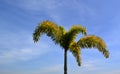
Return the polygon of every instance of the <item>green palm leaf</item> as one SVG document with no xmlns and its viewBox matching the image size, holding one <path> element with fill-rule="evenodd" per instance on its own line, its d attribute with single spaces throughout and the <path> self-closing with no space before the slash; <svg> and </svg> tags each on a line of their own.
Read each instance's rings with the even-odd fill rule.
<svg viewBox="0 0 120 74">
<path fill-rule="evenodd" d="M 79 67 L 81 64 L 81 50 L 77 43 L 75 42 L 74 42 L 70 44 L 72 45 L 69 46 L 70 52 L 72 52 L 73 56 L 75 57 Z"/>
<path fill-rule="evenodd" d="M 96 48 L 101 52 L 102 52 L 105 57 L 108 58 L 109 57 L 109 53 L 107 49 L 106 50 L 106 46 L 103 40 L 99 37 L 92 35 L 88 36 L 86 36 L 80 39 L 77 43 L 81 48 Z"/>
<path fill-rule="evenodd" d="M 34 42 L 36 42 L 40 39 L 39 38 L 42 34 L 46 34 L 47 36 L 51 37 L 52 40 L 56 42 L 54 43 L 59 43 L 60 39 L 63 34 L 64 30 L 64 28 L 60 26 L 58 26 L 54 23 L 50 21 L 46 20 L 46 21 L 41 22 L 36 28 L 33 34 L 33 38 Z"/>
</svg>

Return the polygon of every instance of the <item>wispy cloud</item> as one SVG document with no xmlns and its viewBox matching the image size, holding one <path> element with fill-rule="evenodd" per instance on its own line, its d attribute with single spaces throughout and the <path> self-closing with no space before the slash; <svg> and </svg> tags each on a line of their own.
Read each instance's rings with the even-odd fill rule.
<svg viewBox="0 0 120 74">
<path fill-rule="evenodd" d="M 55 65 L 45 67 L 35 70 L 27 71 L 29 70 L 23 71 L 25 70 L 19 70 L 15 71 L 17 70 L 12 70 L 0 71 L 0 74 L 59 74 L 63 73 L 63 65 L 59 64 Z"/>
<path fill-rule="evenodd" d="M 82 67 L 87 70 L 92 71 L 96 70 L 97 69 L 94 63 L 84 63 Z"/>
<path fill-rule="evenodd" d="M 43 68 L 34 72 L 33 74 L 59 74 L 63 72 L 62 68 L 63 70 L 63 65 L 59 64 L 55 65 Z"/>
<path fill-rule="evenodd" d="M 43 54 L 47 53 L 49 50 L 48 48 L 50 47 L 49 43 L 45 43 L 44 40 L 41 40 L 41 42 L 36 44 L 35 45 L 32 39 L 32 34 L 28 32 L 27 33 L 24 31 L 21 32 L 19 33 L 20 32 L 15 33 L 11 32 L 8 32 L 4 34 L 2 34 L 0 41 L 0 47 L 1 45 L 0 50 L 1 48 L 0 53 L 0 64 L 8 64 L 13 63 L 19 61 L 27 61 L 35 58 L 38 57 Z"/>
<path fill-rule="evenodd" d="M 116 69 L 118 70 L 114 70 L 102 71 L 101 71 L 96 74 L 120 74 L 120 69 Z"/>
<path fill-rule="evenodd" d="M 41 49 L 45 49 L 46 48 L 42 48 L 42 46 L 40 50 L 39 48 L 35 48 L 31 49 L 32 48 L 20 49 L 12 49 L 8 51 L 5 51 L 1 52 L 0 57 L 0 61 L 1 59 L 0 64 L 6 64 L 13 63 L 19 61 L 27 61 L 31 59 L 35 59 L 33 58 L 38 57 L 43 54 L 49 51 L 47 50 L 41 51 Z"/>
<path fill-rule="evenodd" d="M 62 6 L 60 0 L 52 0 L 48 1 L 42 0 L 33 0 L 35 1 L 31 0 L 23 0 L 17 1 L 19 0 L 13 0 L 11 1 L 5 0 L 6 2 L 7 3 L 14 6 L 22 9 L 26 11 L 36 12 L 37 11 L 42 11 L 43 12 L 56 9 L 57 8 L 60 6 Z"/>
<path fill-rule="evenodd" d="M 42 53 L 40 49 L 37 49 L 33 48 L 35 49 L 28 48 L 26 49 L 12 49 L 8 51 L 5 51 L 1 52 L 0 57 L 0 61 L 1 59 L 0 64 L 8 64 L 13 63 L 19 61 L 27 61 L 34 58 L 39 56 L 47 52 L 48 51 L 42 51 Z M 45 49 L 44 47 L 43 49 Z"/>
<path fill-rule="evenodd" d="M 36 14 L 40 13 L 44 14 L 43 13 L 48 16 L 56 22 L 58 23 L 62 23 L 60 22 L 66 20 L 64 19 L 68 20 L 65 18 L 71 18 L 69 17 L 73 18 L 71 17 L 77 18 L 81 17 L 81 20 L 85 20 L 85 18 L 89 16 L 85 16 L 87 15 L 85 14 L 89 15 L 90 16 L 89 17 L 93 17 L 95 14 L 94 10 L 92 8 L 81 1 L 77 0 L 70 0 L 72 1 L 66 0 L 63 1 L 59 0 L 51 0 L 47 1 L 43 0 L 33 0 L 35 1 L 31 0 L 23 0 L 17 1 L 19 0 L 13 0 L 11 1 L 5 0 L 6 2 L 7 3 L 13 6 L 21 9 L 28 13 L 32 13 L 33 15 Z M 69 12 L 71 13 L 68 13 Z M 78 17 L 75 17 L 76 16 Z"/>
</svg>

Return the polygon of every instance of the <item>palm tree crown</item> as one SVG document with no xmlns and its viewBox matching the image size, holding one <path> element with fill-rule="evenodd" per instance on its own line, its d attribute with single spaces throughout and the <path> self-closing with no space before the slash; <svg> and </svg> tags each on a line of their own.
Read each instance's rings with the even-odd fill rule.
<svg viewBox="0 0 120 74">
<path fill-rule="evenodd" d="M 52 37 L 50 38 L 56 43 L 54 44 L 59 44 L 61 47 L 67 51 L 68 50 L 72 53 L 74 57 L 75 57 L 79 67 L 81 64 L 81 48 L 96 48 L 101 52 L 102 52 L 105 57 L 107 58 L 109 57 L 109 53 L 107 49 L 106 50 L 106 45 L 104 41 L 99 37 L 94 35 L 87 35 L 86 28 L 80 25 L 74 25 L 70 28 L 71 29 L 67 31 L 61 26 L 56 25 L 55 23 L 47 20 L 42 22 L 36 27 L 36 28 L 33 34 L 33 38 L 34 42 L 38 42 L 40 37 L 42 34 L 46 34 L 48 37 Z M 84 36 L 85 37 L 81 38 L 76 42 L 75 40 L 76 36 L 80 33 L 84 35 Z"/>
</svg>

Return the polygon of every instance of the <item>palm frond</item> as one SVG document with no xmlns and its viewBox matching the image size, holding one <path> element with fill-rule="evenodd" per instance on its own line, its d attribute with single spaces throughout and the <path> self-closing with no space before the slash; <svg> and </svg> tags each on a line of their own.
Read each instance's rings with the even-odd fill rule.
<svg viewBox="0 0 120 74">
<path fill-rule="evenodd" d="M 72 52 L 73 56 L 75 57 L 79 67 L 81 64 L 81 52 L 80 48 L 76 42 L 74 42 L 70 44 L 72 45 L 69 46 L 70 52 Z"/>
<path fill-rule="evenodd" d="M 56 42 L 54 43 L 59 43 L 60 39 L 61 35 L 62 36 L 64 29 L 63 27 L 59 26 L 54 23 L 50 21 L 46 20 L 46 21 L 41 22 L 36 28 L 33 34 L 33 38 L 34 42 L 37 42 L 42 34 L 46 34 L 47 36 L 51 37 L 52 40 Z"/>
<path fill-rule="evenodd" d="M 65 33 L 63 39 L 64 45 L 62 45 L 66 47 L 64 48 L 68 48 L 71 42 L 72 43 L 73 42 L 78 34 L 81 33 L 85 35 L 88 34 L 86 32 L 86 28 L 80 25 L 75 25 L 71 27 L 69 31 Z"/>
<path fill-rule="evenodd" d="M 86 36 L 80 39 L 77 43 L 81 48 L 96 48 L 101 52 L 102 52 L 105 57 L 108 58 L 109 57 L 109 53 L 107 49 L 106 50 L 106 45 L 103 40 L 99 37 L 98 36 L 90 35 L 91 36 Z"/>
</svg>

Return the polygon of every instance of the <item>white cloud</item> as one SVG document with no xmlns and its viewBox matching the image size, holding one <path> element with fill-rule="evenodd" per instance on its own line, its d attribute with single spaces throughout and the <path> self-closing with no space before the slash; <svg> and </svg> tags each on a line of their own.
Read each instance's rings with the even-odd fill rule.
<svg viewBox="0 0 120 74">
<path fill-rule="evenodd" d="M 14 70 L 9 70 L 3 71 L 5 70 L 1 71 L 0 70 L 0 74 L 59 74 L 63 73 L 63 65 L 59 64 L 55 65 L 49 66 L 35 70 L 16 70 L 18 71 Z"/>
<path fill-rule="evenodd" d="M 98 74 L 120 74 L 120 69 L 116 69 L 118 70 L 111 70 L 103 71 L 99 71 Z"/>
<path fill-rule="evenodd" d="M 63 65 L 59 64 L 55 65 L 43 68 L 38 70 L 33 73 L 34 74 L 61 74 L 63 71 Z"/>
<path fill-rule="evenodd" d="M 24 10 L 35 11 L 46 11 L 54 9 L 62 5 L 59 3 L 62 1 L 58 0 L 48 0 L 50 1 L 42 0 L 11 0 L 13 1 L 6 0 L 7 3 L 20 8 Z"/>
<path fill-rule="evenodd" d="M 83 18 L 89 17 L 93 17 L 95 14 L 94 10 L 92 8 L 81 1 L 75 0 L 70 0 L 72 1 L 66 0 L 62 0 L 64 1 L 58 0 L 47 0 L 49 1 L 43 0 L 11 0 L 13 1 L 6 0 L 7 3 L 14 6 L 19 8 L 27 12 L 28 13 L 32 13 L 33 15 L 38 14 L 43 14 L 43 13 L 54 20 L 55 22 L 60 23 L 62 19 L 63 20 L 66 19 L 67 21 L 66 17 L 69 16 L 71 16 L 72 19 L 72 15 L 76 15 L 77 17 L 81 17 L 81 20 L 86 20 Z M 87 13 L 87 17 L 86 15 Z"/>
<path fill-rule="evenodd" d="M 15 33 L 9 32 L 7 33 L 6 33 L 1 36 L 0 43 L 0 47 L 1 45 L 0 50 L 1 48 L 0 53 L 0 64 L 8 64 L 13 63 L 19 61 L 26 61 L 39 57 L 44 54 L 48 52 L 49 52 L 49 48 L 50 48 L 49 42 L 46 43 L 46 42 L 43 41 L 45 40 L 40 40 L 40 43 L 35 44 L 32 39 L 32 37 L 33 36 L 29 35 L 29 32 L 25 33 L 27 32 L 22 32 L 18 33 L 20 32 Z M 44 37 L 42 38 L 44 39 Z"/>
<path fill-rule="evenodd" d="M 45 49 L 46 48 L 42 48 L 42 46 L 40 50 L 39 48 L 34 48 L 30 49 L 32 48 L 20 49 L 13 49 L 6 51 L 1 52 L 0 57 L 0 61 L 1 59 L 0 64 L 6 64 L 13 63 L 17 61 L 25 61 L 36 58 L 37 57 L 38 57 L 43 54 L 49 51 L 47 50 L 42 50 L 41 52 L 41 49 Z"/>
<path fill-rule="evenodd" d="M 87 70 L 92 71 L 97 69 L 95 65 L 92 63 L 85 63 L 82 67 L 86 69 Z"/>
<path fill-rule="evenodd" d="M 85 70 L 90 71 L 94 71 L 99 69 L 101 68 L 96 66 L 99 64 L 103 63 L 102 62 L 102 61 L 96 59 L 94 60 L 88 60 L 87 62 L 87 59 L 84 63 L 83 61 L 83 65 L 81 67 Z M 100 62 L 101 62 L 102 63 L 100 63 Z"/>
</svg>

